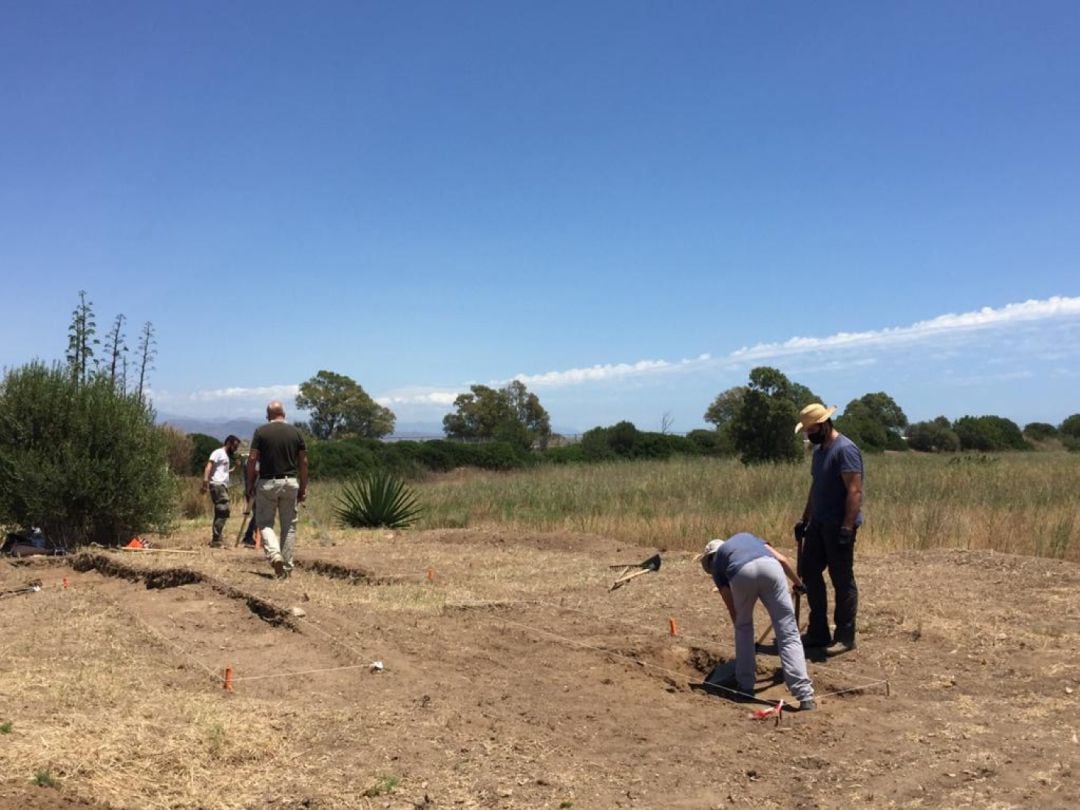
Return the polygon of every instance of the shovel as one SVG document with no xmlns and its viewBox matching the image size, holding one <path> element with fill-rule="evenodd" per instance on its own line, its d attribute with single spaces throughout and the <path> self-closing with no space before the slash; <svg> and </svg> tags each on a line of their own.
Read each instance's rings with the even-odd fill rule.
<svg viewBox="0 0 1080 810">
<path fill-rule="evenodd" d="M 242 538 L 245 532 L 246 528 L 251 512 L 253 506 L 252 499 L 245 498 L 245 504 L 240 523 L 240 527 L 237 534 L 234 544 L 234 548 L 239 547 Z"/>
<path fill-rule="evenodd" d="M 661 566 L 661 556 L 657 554 L 635 566 L 622 566 L 624 569 L 637 568 L 638 570 L 631 571 L 620 576 L 613 584 L 610 589 L 612 591 L 620 587 L 636 577 L 652 572 L 658 571 Z"/>
</svg>

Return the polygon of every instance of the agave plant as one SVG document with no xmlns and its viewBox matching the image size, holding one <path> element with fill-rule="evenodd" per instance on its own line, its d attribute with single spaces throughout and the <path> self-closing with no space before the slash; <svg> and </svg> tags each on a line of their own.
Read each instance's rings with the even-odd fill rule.
<svg viewBox="0 0 1080 810">
<path fill-rule="evenodd" d="M 334 513 L 343 526 L 355 528 L 372 528 L 376 527 L 403 528 L 412 523 L 422 510 L 413 494 L 402 481 L 381 469 L 359 476 L 348 482 L 338 496 Z"/>
</svg>

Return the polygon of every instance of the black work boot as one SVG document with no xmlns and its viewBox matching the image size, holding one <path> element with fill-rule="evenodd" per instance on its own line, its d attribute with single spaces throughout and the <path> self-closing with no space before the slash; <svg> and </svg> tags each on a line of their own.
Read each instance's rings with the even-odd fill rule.
<svg viewBox="0 0 1080 810">
<path fill-rule="evenodd" d="M 833 642 L 827 633 L 823 635 L 809 632 L 801 636 L 801 641 L 804 649 L 823 648 L 830 646 Z"/>
</svg>

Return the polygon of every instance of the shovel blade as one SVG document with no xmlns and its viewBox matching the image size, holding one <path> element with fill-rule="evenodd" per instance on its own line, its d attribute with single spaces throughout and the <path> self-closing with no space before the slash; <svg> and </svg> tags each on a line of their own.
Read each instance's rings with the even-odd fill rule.
<svg viewBox="0 0 1080 810">
<path fill-rule="evenodd" d="M 661 566 L 661 558 L 659 554 L 656 554 L 638 565 L 639 568 L 652 571 L 658 571 Z"/>
</svg>

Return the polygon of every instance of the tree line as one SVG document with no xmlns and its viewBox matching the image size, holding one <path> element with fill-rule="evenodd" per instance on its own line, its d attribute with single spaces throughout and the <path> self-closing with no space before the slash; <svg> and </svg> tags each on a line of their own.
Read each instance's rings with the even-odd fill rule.
<svg viewBox="0 0 1080 810">
<path fill-rule="evenodd" d="M 504 443 L 515 451 L 530 452 L 556 462 L 600 460 L 610 458 L 659 458 L 675 453 L 738 456 L 744 463 L 791 462 L 804 458 L 804 440 L 792 430 L 802 406 L 823 400 L 814 391 L 771 366 L 752 368 L 747 383 L 721 391 L 705 411 L 704 418 L 714 429 L 693 431 L 684 437 L 641 431 L 627 421 L 586 431 L 577 447 L 567 448 L 552 434 L 549 415 L 536 395 L 517 379 L 498 389 L 478 384 L 456 398 L 452 410 L 442 421 L 447 440 Z M 867 453 L 914 450 L 933 452 L 1024 450 L 1056 438 L 1068 449 L 1080 450 L 1080 413 L 1066 418 L 1060 426 L 1033 422 L 1022 429 L 1009 419 L 994 415 L 964 416 L 952 422 L 944 417 L 911 424 L 899 404 L 886 392 L 871 392 L 851 401 L 834 419 L 837 428 Z M 396 419 L 389 409 L 375 402 L 353 378 L 323 370 L 302 384 L 295 404 L 310 413 L 310 421 L 299 424 L 320 440 L 379 440 L 392 433 Z"/>
<path fill-rule="evenodd" d="M 0 525 L 42 528 L 52 539 L 71 544 L 88 542 L 117 543 L 145 530 L 167 528 L 177 508 L 177 477 L 197 471 L 219 440 L 159 426 L 147 393 L 156 352 L 153 327 L 148 320 L 141 330 L 133 361 L 129 361 L 124 315 L 116 315 L 103 342 L 98 339 L 94 307 L 81 290 L 67 333 L 66 361 L 49 364 L 36 360 L 5 372 L 0 387 Z M 737 456 L 745 463 L 800 461 L 806 449 L 793 431 L 799 409 L 821 397 L 773 367 L 752 368 L 747 382 L 719 393 L 703 415 L 712 428 L 695 430 L 684 436 L 640 430 L 629 421 L 591 428 L 575 444 L 560 441 L 538 396 L 518 380 L 501 387 L 475 385 L 457 397 L 442 423 L 446 439 L 426 442 L 384 442 L 395 426 L 395 415 L 349 377 L 323 369 L 302 384 L 295 404 L 309 414 L 302 426 L 311 436 L 312 473 L 339 478 L 379 467 L 407 475 L 467 466 L 502 470 L 543 463 L 560 464 L 625 459 L 661 459 L 676 455 Z M 868 452 L 915 449 L 935 452 L 1021 450 L 1054 440 L 1070 450 L 1080 450 L 1080 413 L 1068 417 L 1059 425 L 1032 422 L 1023 428 L 996 415 L 964 416 L 952 422 L 944 417 L 911 425 L 893 397 L 878 391 L 853 399 L 835 419 L 836 426 Z"/>
</svg>

